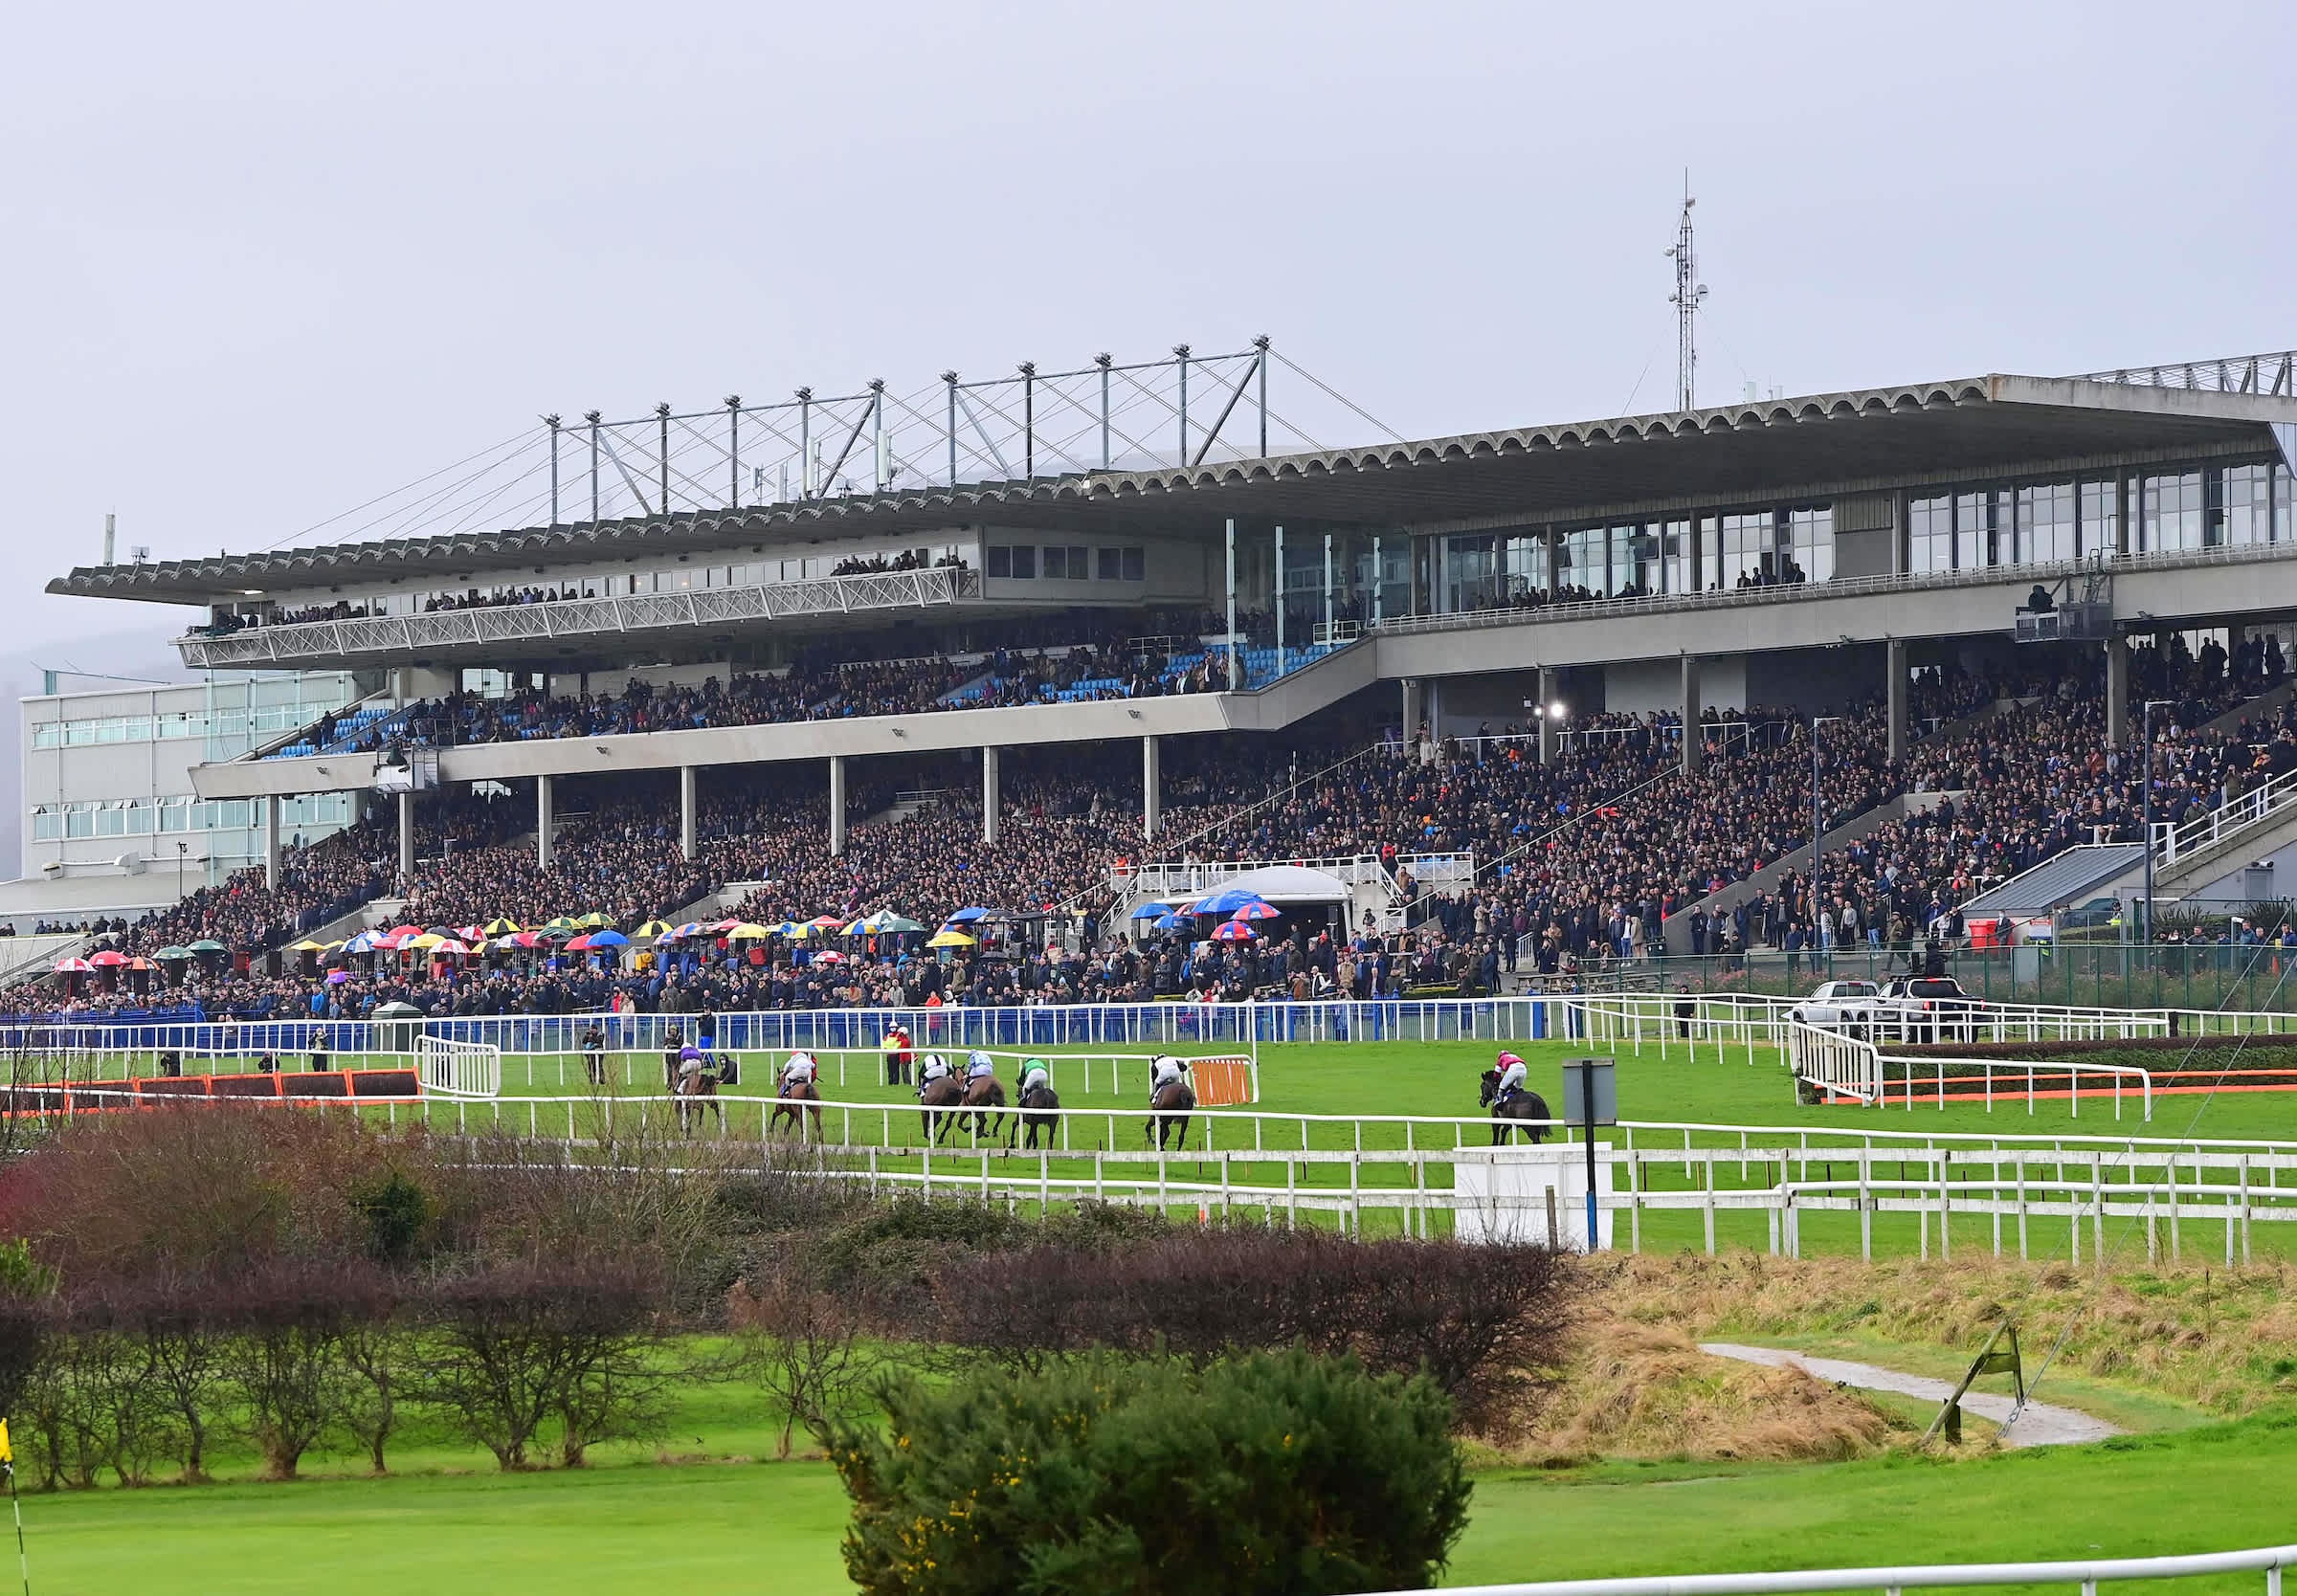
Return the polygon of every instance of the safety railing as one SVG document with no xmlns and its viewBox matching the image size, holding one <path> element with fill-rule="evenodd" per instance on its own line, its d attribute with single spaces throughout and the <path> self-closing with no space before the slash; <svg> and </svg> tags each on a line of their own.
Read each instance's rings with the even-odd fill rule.
<svg viewBox="0 0 2297 1596">
<path fill-rule="evenodd" d="M 1864 1591 L 1895 1596 L 1914 1588 L 1989 1586 L 2068 1586 L 2085 1596 L 2097 1596 L 2100 1585 L 2134 1581 L 2164 1581 L 2241 1574 L 2264 1574 L 2264 1596 L 2283 1596 L 2283 1570 L 2297 1562 L 2297 1544 L 2254 1549 L 2161 1557 L 2074 1561 L 1914 1565 L 1500 1584 L 1394 1593 L 1397 1596 L 1810 1596 L 1820 1592 Z"/>
<path fill-rule="evenodd" d="M 2156 867 L 2170 866 L 2212 849 L 2248 828 L 2279 812 L 2297 800 L 2297 769 L 2286 773 L 2182 824 L 2155 823 L 2154 831 Z"/>
</svg>

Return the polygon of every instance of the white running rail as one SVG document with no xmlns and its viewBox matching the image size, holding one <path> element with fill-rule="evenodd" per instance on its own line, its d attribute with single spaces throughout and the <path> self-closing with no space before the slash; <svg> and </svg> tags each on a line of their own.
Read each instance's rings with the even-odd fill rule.
<svg viewBox="0 0 2297 1596">
<path fill-rule="evenodd" d="M 1884 1088 L 1882 1057 L 1874 1044 L 1847 1033 L 1791 1021 L 1785 1026 L 1784 1040 L 1789 1061 L 1797 1078 L 1832 1097 L 1847 1097 L 1869 1106 L 1881 1103 Z"/>
<path fill-rule="evenodd" d="M 502 1073 L 502 1050 L 493 1044 L 451 1040 L 426 1035 L 418 1039 L 418 1058 L 421 1085 L 426 1093 L 459 1098 L 495 1098 L 501 1096 Z"/>
<path fill-rule="evenodd" d="M 2078 1588 L 2082 1596 L 2096 1596 L 2100 1584 L 2263 1573 L 2264 1596 L 2283 1596 L 2283 1570 L 2297 1562 L 2297 1544 L 2252 1549 L 2166 1557 L 2052 1562 L 1916 1565 L 1506 1584 L 1396 1593 L 1393 1596 L 1805 1596 L 1819 1592 L 1872 1591 L 1893 1596 L 1916 1587 L 2062 1585 Z"/>
</svg>

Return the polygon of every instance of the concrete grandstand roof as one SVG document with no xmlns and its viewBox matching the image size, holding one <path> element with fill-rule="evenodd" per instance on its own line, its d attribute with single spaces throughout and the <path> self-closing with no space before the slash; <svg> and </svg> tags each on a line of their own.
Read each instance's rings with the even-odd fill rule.
<svg viewBox="0 0 2297 1596">
<path fill-rule="evenodd" d="M 1596 507 L 1695 498 L 1723 503 L 1822 482 L 1878 482 L 2054 461 L 2218 447 L 2273 448 L 2273 427 L 2297 427 L 2297 399 L 2001 374 L 1684 411 L 1518 429 L 1180 469 L 1092 473 L 476 534 L 390 540 L 122 565 L 79 567 L 49 584 L 50 593 L 187 603 L 224 602 L 247 592 L 292 593 L 416 575 L 446 581 L 661 552 L 727 552 L 761 542 L 890 535 L 965 524 L 1209 536 L 1222 521 L 1398 527 L 1505 516 L 1534 521 Z"/>
</svg>

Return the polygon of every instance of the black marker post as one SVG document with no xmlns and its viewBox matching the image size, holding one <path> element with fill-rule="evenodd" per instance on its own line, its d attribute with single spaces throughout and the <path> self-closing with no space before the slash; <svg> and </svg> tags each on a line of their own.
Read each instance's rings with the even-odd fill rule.
<svg viewBox="0 0 2297 1596">
<path fill-rule="evenodd" d="M 1586 1206 L 1586 1250 L 1591 1253 L 1599 1247 L 1597 1163 L 1594 1134 L 1596 1126 L 1617 1124 L 1616 1065 L 1612 1058 L 1583 1057 L 1563 1060 L 1564 1119 L 1581 1126 L 1586 1147 L 1587 1176 Z"/>
</svg>

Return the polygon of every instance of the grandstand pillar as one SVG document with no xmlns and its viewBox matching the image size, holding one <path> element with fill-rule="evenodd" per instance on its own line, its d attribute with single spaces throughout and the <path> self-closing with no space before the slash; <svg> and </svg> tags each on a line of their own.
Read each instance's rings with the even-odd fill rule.
<svg viewBox="0 0 2297 1596">
<path fill-rule="evenodd" d="M 1685 653 L 1681 659 L 1681 706 L 1682 727 L 1680 762 L 1683 774 L 1695 774 L 1700 768 L 1704 748 L 1700 716 L 1702 708 L 1701 662 L 1699 656 Z"/>
<path fill-rule="evenodd" d="M 1893 765 L 1906 760 L 1908 742 L 1908 673 L 1906 645 L 1903 640 L 1893 638 L 1885 642 L 1887 756 Z"/>
<path fill-rule="evenodd" d="M 2130 702 L 2129 692 L 2129 651 L 2127 636 L 2115 630 L 2106 639 L 2107 714 L 2107 745 L 2117 748 L 2126 743 Z"/>
<path fill-rule="evenodd" d="M 1332 610 L 1333 554 L 1332 534 L 1327 530 L 1324 535 L 1323 563 L 1323 592 L 1322 616 L 1324 624 L 1324 640 L 1328 644 L 1331 639 Z"/>
<path fill-rule="evenodd" d="M 281 856 L 281 802 L 279 795 L 273 794 L 265 798 L 265 825 L 264 829 L 266 881 L 266 888 L 277 893 L 280 885 Z"/>
<path fill-rule="evenodd" d="M 1161 770 L 1160 743 L 1158 737 L 1150 735 L 1143 737 L 1143 829 L 1145 838 L 1154 841 L 1161 828 Z"/>
<path fill-rule="evenodd" d="M 1561 584 L 1561 540 L 1556 528 L 1549 527 L 1544 538 L 1546 551 L 1546 588 L 1549 603 L 1555 602 L 1555 595 Z"/>
<path fill-rule="evenodd" d="M 540 869 L 548 870 L 552 863 L 554 838 L 553 793 L 553 778 L 547 774 L 536 777 L 537 817 L 537 864 Z"/>
<path fill-rule="evenodd" d="M 982 842 L 994 846 L 999 841 L 1000 802 L 1000 765 L 998 748 L 986 746 L 981 750 L 982 769 Z"/>
<path fill-rule="evenodd" d="M 829 762 L 830 853 L 835 857 L 843 856 L 847 836 L 846 795 L 846 776 L 844 757 L 833 755 Z"/>
<path fill-rule="evenodd" d="M 2132 506 L 2130 489 L 2131 478 L 2125 473 L 2116 476 L 2116 518 L 2115 528 L 2116 553 L 2127 556 L 2135 544 L 2132 530 Z M 2120 742 L 2119 720 L 2115 720 L 2114 740 Z"/>
<path fill-rule="evenodd" d="M 1538 727 L 1540 764 L 1552 765 L 1556 758 L 1558 720 L 1550 711 L 1556 700 L 1560 683 L 1560 673 L 1551 668 L 1543 666 L 1537 669 L 1538 700 L 1533 709 Z"/>
<path fill-rule="evenodd" d="M 1424 715 L 1422 684 L 1416 678 L 1405 677 L 1401 682 L 1401 740 L 1406 748 L 1416 755 L 1419 749 L 1419 727 Z"/>
<path fill-rule="evenodd" d="M 698 771 L 694 765 L 680 766 L 680 847 L 682 859 L 692 860 L 697 854 L 697 815 Z"/>
<path fill-rule="evenodd" d="M 413 874 L 415 861 L 413 797 L 412 790 L 403 790 L 397 794 L 399 852 L 399 869 L 402 879 L 411 879 Z"/>
<path fill-rule="evenodd" d="M 1240 690 L 1242 683 L 1239 668 L 1237 628 L 1237 581 L 1236 522 L 1231 519 L 1225 524 L 1226 569 L 1225 582 L 1226 603 L 1226 638 L 1228 684 L 1229 691 Z"/>
<path fill-rule="evenodd" d="M 1274 528 L 1274 553 L 1275 568 L 1273 585 L 1278 675 L 1282 675 L 1284 668 L 1284 651 L 1286 639 L 1286 595 L 1284 563 L 1283 529 L 1281 523 Z"/>
</svg>

